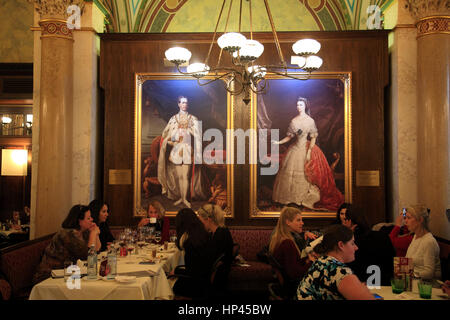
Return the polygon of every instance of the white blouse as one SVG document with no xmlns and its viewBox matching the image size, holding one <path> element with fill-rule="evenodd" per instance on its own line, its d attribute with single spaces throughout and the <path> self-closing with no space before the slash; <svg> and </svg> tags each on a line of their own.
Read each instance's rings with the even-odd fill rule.
<svg viewBox="0 0 450 320">
<path fill-rule="evenodd" d="M 414 237 L 408 248 L 406 256 L 408 258 L 413 258 L 414 273 L 422 278 L 429 279 L 441 279 L 440 253 L 440 249 L 438 243 L 430 232 L 429 232 L 419 238 Z"/>
</svg>

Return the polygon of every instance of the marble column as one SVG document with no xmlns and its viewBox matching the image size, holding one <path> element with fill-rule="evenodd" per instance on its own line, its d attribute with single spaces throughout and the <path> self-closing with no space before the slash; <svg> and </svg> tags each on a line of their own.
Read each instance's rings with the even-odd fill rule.
<svg viewBox="0 0 450 320">
<path fill-rule="evenodd" d="M 418 149 L 418 200 L 431 209 L 430 223 L 431 231 L 436 236 L 450 240 L 450 224 L 446 214 L 446 209 L 450 207 L 450 164 L 449 159 L 450 147 L 449 143 L 450 129 L 449 107 L 450 93 L 450 12 L 448 1 L 432 0 L 408 0 L 411 15 L 416 19 L 417 35 L 417 75 L 418 137 L 417 143 Z"/>
<path fill-rule="evenodd" d="M 391 221 L 394 221 L 401 208 L 418 202 L 417 167 L 417 56 L 417 33 L 414 20 L 411 16 L 406 5 L 407 0 L 399 0 L 397 4 L 397 18 L 390 36 L 393 40 L 390 49 L 391 71 L 391 84 L 390 88 L 391 102 L 390 114 L 391 132 L 391 158 L 392 168 L 388 175 L 392 177 L 391 184 L 391 192 L 386 196 L 390 198 L 391 206 L 389 212 Z"/>
<path fill-rule="evenodd" d="M 58 1 L 52 0 L 35 0 L 35 9 L 40 15 L 39 23 L 41 36 L 40 57 L 39 120 L 38 143 L 39 153 L 37 163 L 37 168 L 32 168 L 35 175 L 36 188 L 34 202 L 35 206 L 32 210 L 32 237 L 37 237 L 58 231 L 72 204 L 72 179 L 73 99 L 73 32 L 67 26 L 66 21 L 67 17 L 66 8 L 74 2 L 67 0 Z"/>
</svg>

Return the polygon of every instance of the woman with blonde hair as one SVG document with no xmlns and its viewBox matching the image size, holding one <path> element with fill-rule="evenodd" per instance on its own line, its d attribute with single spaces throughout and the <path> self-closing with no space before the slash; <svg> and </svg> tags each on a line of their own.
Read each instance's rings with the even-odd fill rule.
<svg viewBox="0 0 450 320">
<path fill-rule="evenodd" d="M 313 257 L 307 257 L 301 258 L 301 250 L 297 245 L 292 234 L 293 233 L 302 233 L 304 223 L 303 223 L 300 209 L 289 207 L 284 207 L 280 213 L 277 225 L 271 238 L 269 246 L 269 252 L 280 265 L 288 278 L 289 279 L 285 279 L 288 292 L 294 294 L 297 286 L 299 282 L 310 266 Z"/>
<path fill-rule="evenodd" d="M 212 204 L 204 204 L 197 212 L 199 218 L 202 222 L 206 230 L 211 233 L 212 247 L 215 252 L 214 259 L 217 259 L 220 255 L 224 254 L 224 272 L 217 276 L 222 285 L 225 285 L 233 260 L 233 247 L 234 243 L 230 232 L 225 225 L 225 212 L 218 205 Z"/>
<path fill-rule="evenodd" d="M 169 219 L 165 215 L 165 210 L 161 203 L 155 200 L 149 202 L 147 213 L 147 217 L 142 218 L 138 224 L 138 227 L 150 226 L 154 226 L 156 231 L 161 232 L 161 242 L 168 241 L 170 236 L 170 223 Z"/>
<path fill-rule="evenodd" d="M 429 229 L 430 209 L 422 205 L 415 205 L 406 208 L 406 212 L 405 223 L 409 231 L 414 233 L 414 237 L 407 250 L 406 257 L 413 259 L 414 273 L 417 277 L 428 279 L 441 279 L 440 252 L 440 248 Z"/>
</svg>

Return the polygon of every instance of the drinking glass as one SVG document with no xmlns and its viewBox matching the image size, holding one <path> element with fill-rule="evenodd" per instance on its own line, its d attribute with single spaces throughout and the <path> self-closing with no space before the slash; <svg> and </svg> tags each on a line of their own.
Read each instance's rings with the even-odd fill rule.
<svg viewBox="0 0 450 320">
<path fill-rule="evenodd" d="M 403 292 L 405 288 L 405 279 L 401 277 L 395 277 L 391 279 L 392 292 L 395 294 L 398 294 Z"/>
<path fill-rule="evenodd" d="M 157 231 L 156 233 L 155 231 L 155 238 L 156 244 L 160 244 L 161 240 L 161 232 Z"/>
<path fill-rule="evenodd" d="M 419 293 L 421 298 L 426 299 L 431 299 L 432 291 L 432 281 L 423 279 L 420 279 L 418 283 Z"/>
</svg>

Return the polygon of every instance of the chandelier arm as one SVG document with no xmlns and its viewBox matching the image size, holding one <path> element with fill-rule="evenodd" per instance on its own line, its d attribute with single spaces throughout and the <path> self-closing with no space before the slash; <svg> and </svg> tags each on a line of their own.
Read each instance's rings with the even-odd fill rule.
<svg viewBox="0 0 450 320">
<path fill-rule="evenodd" d="M 311 74 L 310 72 L 306 72 L 305 76 L 303 78 L 299 78 L 301 77 L 291 75 L 285 72 L 280 72 L 272 70 L 270 72 L 275 74 L 280 75 L 285 77 L 294 79 L 299 80 L 308 80 L 310 78 Z"/>
<path fill-rule="evenodd" d="M 242 0 L 240 0 L 240 4 L 239 19 L 239 27 L 238 32 L 241 33 L 241 28 L 242 12 Z"/>
<path fill-rule="evenodd" d="M 200 82 L 201 78 L 197 78 L 198 84 L 202 86 L 209 84 L 215 81 L 219 80 L 228 76 L 231 74 L 233 74 L 233 72 L 228 72 L 219 76 L 209 80 L 204 79 L 202 79 L 206 81 L 204 83 Z M 231 78 L 232 79 L 236 78 L 235 77 L 234 74 Z M 193 77 L 193 74 L 189 74 L 192 75 Z"/>
<path fill-rule="evenodd" d="M 228 10 L 227 17 L 225 25 L 224 33 L 228 32 L 227 31 L 229 19 L 232 6 L 233 0 L 230 0 L 230 4 Z M 218 61 L 216 65 L 216 70 L 219 67 L 223 51 L 222 47 L 221 49 L 219 55 Z"/>
<path fill-rule="evenodd" d="M 221 18 L 226 1 L 227 0 L 223 0 L 223 2 L 218 18 L 214 31 L 213 37 L 211 41 L 208 53 L 204 63 L 206 66 L 208 63 L 209 59 L 212 49 L 215 39 L 217 31 L 218 26 L 221 19 Z"/>
<path fill-rule="evenodd" d="M 269 6 L 267 0 L 264 0 L 266 11 L 268 15 L 272 30 L 277 50 L 281 61 L 284 66 L 286 66 L 286 63 L 284 59 L 279 41 L 277 35 L 276 31 Z"/>
</svg>

